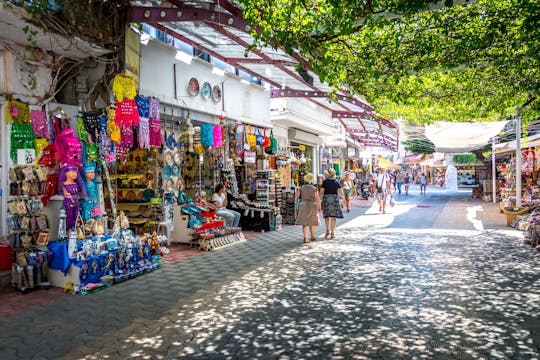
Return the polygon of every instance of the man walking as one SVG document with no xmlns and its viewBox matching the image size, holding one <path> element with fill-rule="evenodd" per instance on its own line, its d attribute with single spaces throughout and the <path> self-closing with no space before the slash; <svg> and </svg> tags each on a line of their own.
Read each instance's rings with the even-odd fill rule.
<svg viewBox="0 0 540 360">
<path fill-rule="evenodd" d="M 377 188 L 377 199 L 379 206 L 379 212 L 386 213 L 385 209 L 388 192 L 391 190 L 391 181 L 390 176 L 386 172 L 384 168 L 379 168 L 379 173 L 376 184 Z"/>
<path fill-rule="evenodd" d="M 426 194 L 427 182 L 427 178 L 425 174 L 423 172 L 420 179 L 420 188 L 421 194 Z"/>
</svg>

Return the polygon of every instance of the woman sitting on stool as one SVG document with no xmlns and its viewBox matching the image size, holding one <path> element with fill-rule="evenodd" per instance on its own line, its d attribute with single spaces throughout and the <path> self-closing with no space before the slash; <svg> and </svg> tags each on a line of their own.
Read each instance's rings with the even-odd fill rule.
<svg viewBox="0 0 540 360">
<path fill-rule="evenodd" d="M 238 227 L 241 215 L 236 211 L 226 208 L 227 204 L 227 193 L 223 185 L 224 184 L 218 184 L 215 189 L 214 193 L 211 200 L 218 208 L 216 214 L 224 219 L 227 227 Z"/>
</svg>

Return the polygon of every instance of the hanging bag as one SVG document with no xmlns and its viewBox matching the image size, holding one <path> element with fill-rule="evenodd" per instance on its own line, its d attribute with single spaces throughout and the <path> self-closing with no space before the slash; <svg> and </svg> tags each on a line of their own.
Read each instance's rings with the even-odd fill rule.
<svg viewBox="0 0 540 360">
<path fill-rule="evenodd" d="M 270 136 L 269 138 L 267 135 L 267 131 L 268 130 L 264 129 L 264 143 L 261 145 L 265 148 L 270 146 L 271 144 Z"/>
<path fill-rule="evenodd" d="M 273 134 L 273 130 L 271 130 L 270 133 L 270 146 L 265 148 L 265 151 L 267 154 L 274 155 L 277 153 L 278 147 L 278 142 L 276 138 L 274 138 Z"/>
<path fill-rule="evenodd" d="M 261 133 L 260 129 L 258 127 L 256 131 L 257 132 L 256 137 L 256 145 L 258 146 L 262 146 L 264 143 L 265 142 L 264 137 Z"/>
<path fill-rule="evenodd" d="M 246 137 L 247 143 L 251 149 L 257 145 L 257 140 L 255 134 L 254 134 L 250 125 L 248 125 L 246 129 Z"/>
</svg>

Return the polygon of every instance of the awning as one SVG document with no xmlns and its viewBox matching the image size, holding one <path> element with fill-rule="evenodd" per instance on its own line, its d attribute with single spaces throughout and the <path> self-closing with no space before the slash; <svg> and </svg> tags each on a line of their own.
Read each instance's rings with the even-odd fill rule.
<svg viewBox="0 0 540 360">
<path fill-rule="evenodd" d="M 385 169 L 400 169 L 400 166 L 382 157 L 379 157 L 378 162 L 378 166 Z"/>
<path fill-rule="evenodd" d="M 499 144 L 495 144 L 495 153 L 500 154 L 512 152 L 515 152 L 516 148 L 516 140 Z M 521 148 L 535 147 L 540 146 L 540 134 L 538 135 L 534 135 L 527 138 L 521 140 Z"/>
<path fill-rule="evenodd" d="M 424 159 L 424 155 L 420 154 L 421 155 L 407 155 L 403 158 L 402 162 L 408 164 L 414 164 L 419 163 Z"/>
<path fill-rule="evenodd" d="M 428 139 L 433 142 L 438 152 L 451 153 L 464 153 L 481 148 L 489 143 L 491 138 L 499 134 L 507 123 L 507 121 L 500 121 L 498 122 L 464 123 L 437 122 L 426 126 L 425 130 L 425 134 Z"/>
<path fill-rule="evenodd" d="M 419 163 L 420 166 L 433 166 L 433 165 L 435 161 L 435 159 L 431 158 L 429 158 Z"/>
</svg>

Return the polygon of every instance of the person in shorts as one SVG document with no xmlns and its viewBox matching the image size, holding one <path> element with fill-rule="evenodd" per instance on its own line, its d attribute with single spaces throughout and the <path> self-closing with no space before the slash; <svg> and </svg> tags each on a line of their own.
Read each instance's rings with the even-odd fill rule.
<svg viewBox="0 0 540 360">
<path fill-rule="evenodd" d="M 379 212 L 386 213 L 385 209 L 386 205 L 386 202 L 388 194 L 391 189 L 391 179 L 389 175 L 384 168 L 380 168 L 376 183 L 377 189 L 377 199 L 379 206 Z"/>
</svg>

